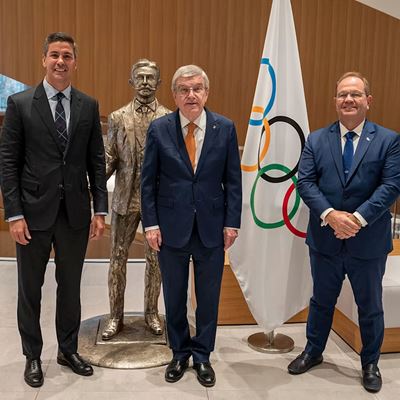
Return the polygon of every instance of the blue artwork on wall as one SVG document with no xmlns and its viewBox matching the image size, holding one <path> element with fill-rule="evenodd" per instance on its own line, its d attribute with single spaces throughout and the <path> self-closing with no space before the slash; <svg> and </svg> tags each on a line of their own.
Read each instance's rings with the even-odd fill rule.
<svg viewBox="0 0 400 400">
<path fill-rule="evenodd" d="M 7 100 L 8 96 L 15 93 L 20 92 L 29 88 L 29 86 L 21 82 L 15 80 L 4 75 L 0 74 L 0 113 L 5 111 L 7 104 Z"/>
</svg>

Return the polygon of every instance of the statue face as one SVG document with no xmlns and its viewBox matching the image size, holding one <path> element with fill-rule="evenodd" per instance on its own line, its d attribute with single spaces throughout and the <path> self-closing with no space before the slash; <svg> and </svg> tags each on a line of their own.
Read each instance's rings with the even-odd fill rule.
<svg viewBox="0 0 400 400">
<path fill-rule="evenodd" d="M 141 101 L 145 102 L 149 102 L 154 100 L 156 91 L 158 87 L 160 82 L 157 75 L 157 72 L 153 67 L 144 66 L 135 70 L 134 75 L 130 82 L 135 89 L 137 96 Z"/>
</svg>

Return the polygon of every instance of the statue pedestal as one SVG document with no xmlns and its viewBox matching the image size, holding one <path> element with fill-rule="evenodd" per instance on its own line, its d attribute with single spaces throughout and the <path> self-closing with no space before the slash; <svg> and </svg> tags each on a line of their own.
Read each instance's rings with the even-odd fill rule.
<svg viewBox="0 0 400 400">
<path fill-rule="evenodd" d="M 94 317 L 86 320 L 81 323 L 79 338 L 79 353 L 87 361 L 96 366 L 111 368 L 130 369 L 149 368 L 168 364 L 172 358 L 172 353 L 167 344 L 167 340 L 165 330 L 162 335 L 155 335 L 150 331 L 145 322 L 143 313 L 124 313 L 124 328 L 113 339 L 106 341 L 102 340 L 101 335 L 105 324 L 108 319 L 108 314 Z"/>
</svg>

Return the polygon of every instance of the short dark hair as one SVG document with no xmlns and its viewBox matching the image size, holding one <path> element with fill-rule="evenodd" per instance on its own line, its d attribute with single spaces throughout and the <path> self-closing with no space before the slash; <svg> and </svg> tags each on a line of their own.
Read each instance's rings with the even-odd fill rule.
<svg viewBox="0 0 400 400">
<path fill-rule="evenodd" d="M 337 93 L 337 88 L 340 82 L 349 77 L 354 77 L 358 78 L 363 81 L 364 85 L 365 92 L 366 96 L 369 96 L 370 94 L 370 86 L 368 81 L 360 72 L 354 71 L 344 73 L 337 81 L 336 84 L 336 90 L 335 97 Z"/>
<path fill-rule="evenodd" d="M 49 46 L 51 43 L 58 42 L 68 42 L 71 46 L 73 50 L 74 57 L 78 56 L 77 55 L 77 46 L 72 36 L 69 35 L 63 32 L 55 32 L 50 34 L 46 37 L 46 38 L 44 42 L 43 49 L 43 55 L 46 56 L 48 51 Z"/>
</svg>

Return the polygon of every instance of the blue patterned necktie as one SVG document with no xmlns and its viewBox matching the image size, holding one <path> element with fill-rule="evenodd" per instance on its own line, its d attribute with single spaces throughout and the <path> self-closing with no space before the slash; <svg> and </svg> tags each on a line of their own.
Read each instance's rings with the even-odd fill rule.
<svg viewBox="0 0 400 400">
<path fill-rule="evenodd" d="M 351 168 L 354 152 L 353 139 L 355 135 L 355 132 L 350 131 L 345 134 L 346 140 L 343 152 L 343 167 L 345 179 L 347 182 L 347 179 L 349 172 Z"/>
<path fill-rule="evenodd" d="M 57 103 L 55 111 L 55 124 L 58 135 L 62 149 L 63 153 L 64 152 L 67 145 L 68 139 L 65 111 L 63 106 L 62 104 L 62 100 L 65 96 L 62 92 L 58 92 L 56 96 L 57 98 Z"/>
</svg>

